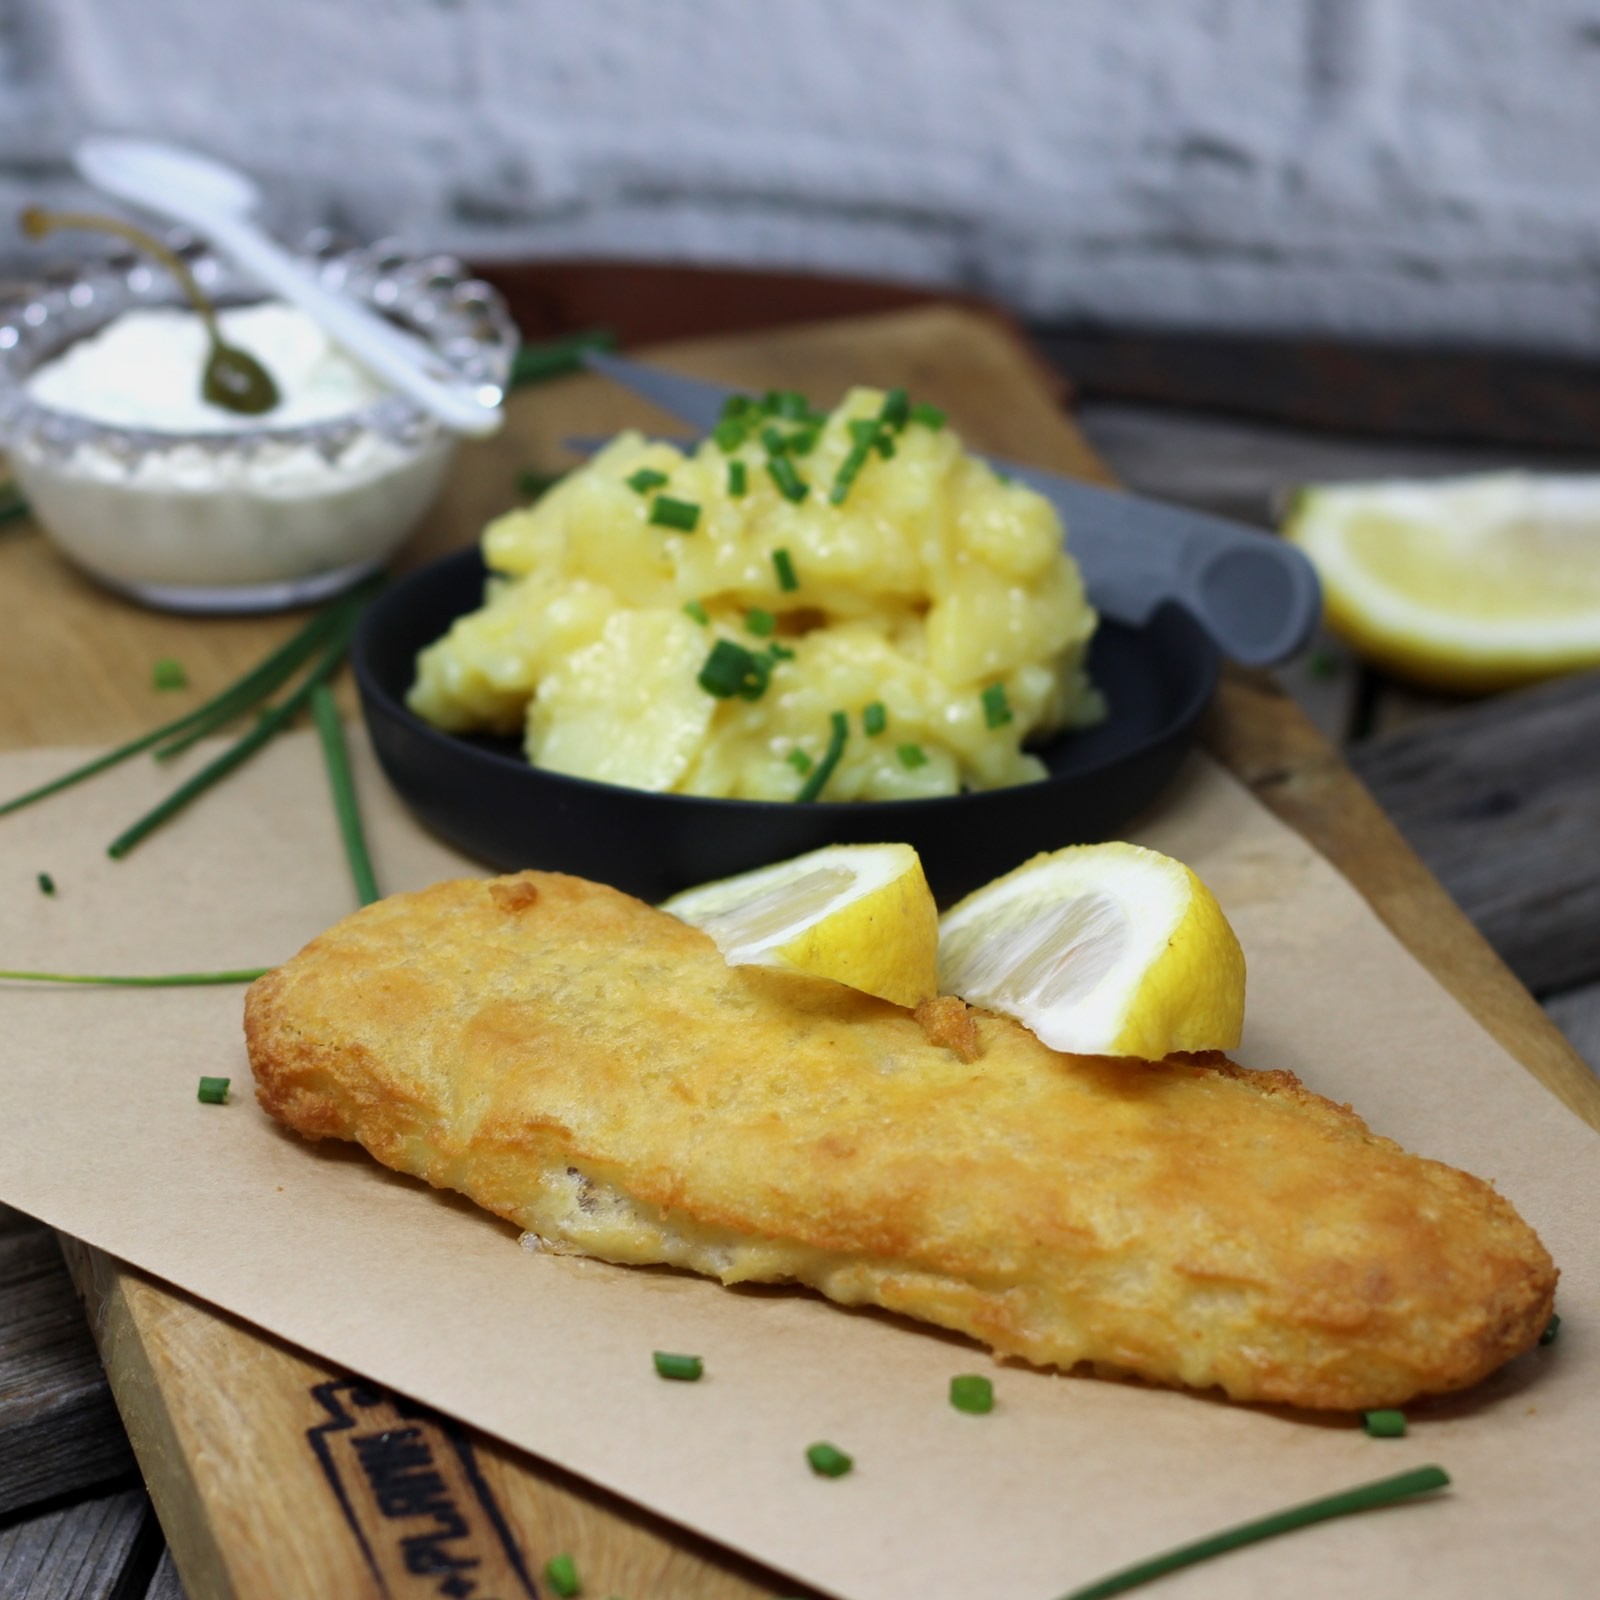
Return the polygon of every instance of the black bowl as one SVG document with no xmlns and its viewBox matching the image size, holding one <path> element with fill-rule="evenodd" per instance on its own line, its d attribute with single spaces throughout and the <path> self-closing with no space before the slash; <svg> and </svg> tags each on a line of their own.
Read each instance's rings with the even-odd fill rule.
<svg viewBox="0 0 1600 1600">
<path fill-rule="evenodd" d="M 1176 771 L 1216 686 L 1219 664 L 1215 648 L 1186 612 L 1167 606 L 1139 628 L 1102 621 L 1089 653 L 1090 676 L 1106 696 L 1110 715 L 1097 727 L 1060 736 L 1038 750 L 1052 774 L 1044 781 L 981 793 L 907 801 L 789 804 L 660 794 L 546 772 L 529 765 L 515 740 L 446 735 L 405 707 L 418 652 L 482 602 L 486 568 L 474 548 L 445 558 L 393 585 L 369 607 L 352 645 L 352 661 L 372 742 L 386 776 L 422 823 L 458 849 L 498 869 L 550 868 L 609 883 L 653 902 L 681 889 L 839 842 L 908 842 L 917 849 L 935 896 L 945 904 L 1045 849 L 1111 837 L 1152 800 Z"/>
</svg>

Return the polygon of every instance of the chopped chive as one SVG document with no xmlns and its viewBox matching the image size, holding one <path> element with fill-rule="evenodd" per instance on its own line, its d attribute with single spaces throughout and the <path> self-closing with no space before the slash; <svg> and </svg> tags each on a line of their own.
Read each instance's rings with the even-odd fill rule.
<svg viewBox="0 0 1600 1600">
<path fill-rule="evenodd" d="M 1553 1314 L 1539 1338 L 1538 1343 L 1542 1346 L 1547 1346 L 1553 1343 L 1557 1338 L 1561 1324 L 1560 1314 Z"/>
<path fill-rule="evenodd" d="M 1013 721 L 1013 714 L 1008 703 L 1004 683 L 995 683 L 986 688 L 982 693 L 981 697 L 986 725 L 989 729 L 996 729 Z"/>
<path fill-rule="evenodd" d="M 795 651 L 790 647 L 774 639 L 767 647 L 767 654 L 775 661 L 787 661 L 795 658 Z"/>
<path fill-rule="evenodd" d="M 819 1442 L 807 1447 L 806 1457 L 813 1472 L 820 1476 L 837 1478 L 848 1474 L 853 1468 L 853 1458 L 830 1443 Z"/>
<path fill-rule="evenodd" d="M 815 448 L 819 436 L 818 429 L 808 426 L 791 435 L 787 442 L 787 452 L 793 456 L 806 456 Z"/>
<path fill-rule="evenodd" d="M 947 420 L 946 412 L 928 402 L 919 402 L 910 407 L 909 420 L 920 424 L 936 431 L 944 427 Z"/>
<path fill-rule="evenodd" d="M 873 701 L 863 708 L 862 717 L 863 732 L 869 736 L 877 736 L 885 730 L 887 723 L 887 710 L 882 701 Z"/>
<path fill-rule="evenodd" d="M 650 468 L 640 468 L 630 475 L 625 481 L 637 494 L 644 495 L 668 482 L 668 475 L 658 470 Z"/>
<path fill-rule="evenodd" d="M 325 682 L 318 682 L 311 691 L 311 707 L 318 731 L 332 793 L 336 815 L 359 904 L 368 905 L 380 898 L 366 841 L 344 741 L 342 726 L 332 692 Z"/>
<path fill-rule="evenodd" d="M 830 714 L 831 732 L 827 747 L 821 759 L 808 776 L 802 788 L 795 796 L 796 803 L 812 802 L 816 800 L 841 759 L 848 735 L 848 722 L 845 712 L 837 709 Z"/>
<path fill-rule="evenodd" d="M 785 420 L 794 421 L 805 421 L 814 414 L 807 398 L 797 391 L 777 391 L 772 394 L 775 414 Z"/>
<path fill-rule="evenodd" d="M 652 1356 L 655 1370 L 661 1377 L 679 1381 L 697 1381 L 703 1376 L 703 1360 L 700 1356 L 655 1351 Z"/>
<path fill-rule="evenodd" d="M 971 1414 L 987 1414 L 993 1410 L 994 1401 L 992 1381 L 983 1375 L 961 1375 L 950 1379 L 949 1395 L 950 1403 L 957 1410 Z"/>
<path fill-rule="evenodd" d="M 793 503 L 805 500 L 809 491 L 806 483 L 799 476 L 790 461 L 785 456 L 772 456 L 766 463 L 768 472 L 782 495 Z"/>
<path fill-rule="evenodd" d="M 748 435 L 748 428 L 742 420 L 734 418 L 728 418 L 718 423 L 712 434 L 712 439 L 720 451 L 725 454 L 730 454 L 744 443 Z"/>
<path fill-rule="evenodd" d="M 721 412 L 721 420 L 725 421 L 747 419 L 753 411 L 760 409 L 757 404 L 744 394 L 732 394 L 724 401 Z"/>
<path fill-rule="evenodd" d="M 742 497 L 746 494 L 748 486 L 747 468 L 744 461 L 729 461 L 727 472 L 727 491 L 730 497 L 737 498 Z"/>
<path fill-rule="evenodd" d="M 847 426 L 854 445 L 869 448 L 875 444 L 881 433 L 882 425 L 879 419 L 852 419 Z"/>
<path fill-rule="evenodd" d="M 874 445 L 882 459 L 892 459 L 897 451 L 892 436 L 886 431 L 880 431 L 874 441 Z"/>
<path fill-rule="evenodd" d="M 201 1076 L 198 1081 L 197 1098 L 199 1102 L 209 1104 L 222 1104 L 226 1102 L 231 1079 L 227 1077 Z"/>
<path fill-rule="evenodd" d="M 581 1583 L 574 1559 L 570 1554 L 562 1553 L 548 1561 L 544 1570 L 544 1575 L 552 1590 L 564 1600 L 570 1600 L 581 1593 Z"/>
<path fill-rule="evenodd" d="M 928 764 L 929 758 L 918 743 L 902 743 L 897 748 L 897 754 L 902 766 L 908 770 L 914 770 Z"/>
<path fill-rule="evenodd" d="M 159 691 L 175 690 L 187 687 L 188 681 L 186 672 L 181 662 L 171 657 L 163 657 L 154 661 L 152 669 L 152 687 Z"/>
<path fill-rule="evenodd" d="M 47 872 L 38 872 L 37 877 L 37 885 L 40 893 L 48 897 L 54 897 L 58 891 L 54 878 Z"/>
<path fill-rule="evenodd" d="M 1450 1478 L 1439 1466 L 1429 1465 L 1296 1506 L 1196 1541 L 1130 1567 L 1072 1591 L 1061 1600 L 1104 1600 L 1161 1576 L 1234 1549 L 1339 1516 L 1384 1506 L 1405 1498 L 1450 1485 Z"/>
<path fill-rule="evenodd" d="M 905 389 L 896 387 L 887 393 L 879 413 L 880 419 L 890 428 L 898 430 L 905 426 L 909 415 L 909 399 Z"/>
<path fill-rule="evenodd" d="M 709 616 L 702 602 L 696 599 L 686 602 L 682 609 L 691 619 L 702 626 L 709 624 Z"/>
<path fill-rule="evenodd" d="M 795 770 L 803 776 L 809 773 L 812 769 L 814 764 L 811 758 L 803 749 L 796 747 L 788 752 L 785 759 Z"/>
<path fill-rule="evenodd" d="M 830 503 L 837 505 L 842 504 L 861 469 L 865 464 L 870 452 L 870 446 L 857 443 L 848 453 L 839 467 L 829 494 Z"/>
<path fill-rule="evenodd" d="M 713 647 L 700 671 L 697 681 L 706 692 L 718 698 L 738 697 L 753 701 L 765 693 L 772 664 L 766 656 L 758 655 L 731 640 L 719 639 Z"/>
<path fill-rule="evenodd" d="M 19 810 L 87 779 L 168 739 L 175 739 L 156 753 L 165 756 L 242 713 L 274 690 L 291 675 L 330 630 L 352 597 L 346 596 L 318 612 L 304 626 L 237 681 L 191 711 L 93 759 L 55 779 L 0 804 L 0 816 Z M 370 584 L 356 593 L 371 593 Z"/>
<path fill-rule="evenodd" d="M 788 453 L 790 439 L 775 424 L 767 424 L 761 431 L 760 437 L 763 445 L 771 456 L 782 456 Z"/>
<path fill-rule="evenodd" d="M 1405 1436 L 1407 1429 L 1406 1417 L 1398 1409 L 1375 1409 L 1362 1412 L 1362 1424 L 1364 1430 L 1369 1436 L 1387 1438 Z"/>
<path fill-rule="evenodd" d="M 772 613 L 760 608 L 750 608 L 745 615 L 745 625 L 748 631 L 758 637 L 769 637 L 774 633 L 776 626 L 776 618 Z"/>
<path fill-rule="evenodd" d="M 650 524 L 685 532 L 693 532 L 698 523 L 701 509 L 697 503 L 677 499 L 664 495 L 659 495 L 652 501 L 648 519 Z"/>
<path fill-rule="evenodd" d="M 21 982 L 43 982 L 90 986 L 145 987 L 210 986 L 253 982 L 271 969 L 266 967 L 215 972 L 150 975 L 103 975 L 69 974 L 22 970 L 0 970 L 0 979 Z"/>
<path fill-rule="evenodd" d="M 559 481 L 562 475 L 558 473 L 548 473 L 535 469 L 526 469 L 518 473 L 516 483 L 518 493 L 531 498 L 537 498 L 545 493 Z"/>
<path fill-rule="evenodd" d="M 514 357 L 508 379 L 508 388 L 517 388 L 580 370 L 582 354 L 590 350 L 609 350 L 616 346 L 616 338 L 610 329 L 592 328 L 552 340 L 522 344 Z"/>
<path fill-rule="evenodd" d="M 771 558 L 780 590 L 792 593 L 798 589 L 799 583 L 790 553 L 785 547 L 773 550 Z"/>
<path fill-rule="evenodd" d="M 278 704 L 264 711 L 252 728 L 199 772 L 120 834 L 107 848 L 112 859 L 121 859 L 138 843 L 265 744 L 292 720 L 307 702 L 316 686 L 331 677 L 338 669 L 359 613 L 352 610 L 346 615 L 305 679 Z"/>
</svg>

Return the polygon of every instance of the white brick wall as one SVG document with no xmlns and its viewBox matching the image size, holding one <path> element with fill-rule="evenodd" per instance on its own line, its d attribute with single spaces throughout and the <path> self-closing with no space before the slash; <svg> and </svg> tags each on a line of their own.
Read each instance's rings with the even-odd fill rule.
<svg viewBox="0 0 1600 1600">
<path fill-rule="evenodd" d="M 1318 329 L 1600 350 L 1600 0 L 589 0 L 0 0 L 0 207 L 72 193 L 63 158 L 75 133 L 104 127 L 187 140 L 242 163 L 271 189 L 275 223 L 292 232 L 321 220 L 483 254 L 600 254 L 805 265 L 986 289 L 1037 315 L 1222 327 Z"/>
</svg>

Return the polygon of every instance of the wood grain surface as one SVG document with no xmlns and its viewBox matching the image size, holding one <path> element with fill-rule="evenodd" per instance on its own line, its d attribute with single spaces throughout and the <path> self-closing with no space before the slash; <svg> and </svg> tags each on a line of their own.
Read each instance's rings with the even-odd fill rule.
<svg viewBox="0 0 1600 1600">
<path fill-rule="evenodd" d="M 588 1594 L 733 1600 L 797 1593 L 792 1584 L 721 1553 L 537 1462 L 406 1406 L 106 1259 L 72 1247 L 73 1264 L 128 1431 L 190 1600 L 292 1596 L 447 1596 L 531 1593 L 545 1559 L 566 1550 L 578 1558 Z M 1600 1085 L 1420 863 L 1354 776 L 1286 695 L 1262 675 L 1229 674 L 1206 730 L 1208 746 L 1350 877 L 1398 934 L 1519 1061 L 1598 1127 Z M 36 531 L 22 527 L 0 539 L 0 657 L 12 691 L 0 701 L 0 746 L 101 742 L 128 736 L 214 692 L 291 629 L 299 619 L 197 620 L 146 614 L 106 596 L 60 564 Z M 828 399 L 849 381 L 901 383 L 945 408 L 974 446 L 1097 478 L 1105 472 L 1054 403 L 1057 392 L 1030 351 L 1001 323 L 964 308 L 936 308 L 674 346 L 650 354 L 713 379 L 801 388 Z M 514 396 L 508 428 L 493 442 L 464 446 L 447 494 L 401 563 L 409 567 L 472 541 L 486 520 L 515 500 L 518 473 L 567 467 L 562 436 L 664 420 L 594 378 L 573 378 Z M 191 686 L 176 694 L 151 687 L 151 664 L 161 655 L 183 660 Z M 201 802 L 225 805 L 225 789 Z"/>
</svg>

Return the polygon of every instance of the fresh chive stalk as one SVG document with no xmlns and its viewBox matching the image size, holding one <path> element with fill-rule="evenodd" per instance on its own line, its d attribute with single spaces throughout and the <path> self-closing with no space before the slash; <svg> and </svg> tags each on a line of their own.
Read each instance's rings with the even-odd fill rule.
<svg viewBox="0 0 1600 1600">
<path fill-rule="evenodd" d="M 198 725 L 208 731 L 251 707 L 285 680 L 330 630 L 339 601 L 323 610 L 243 677 L 191 711 L 97 757 L 51 781 L 0 804 L 0 817 L 65 790 L 175 736 L 184 736 Z M 192 740 L 180 737 L 157 754 L 172 754 Z"/>
<path fill-rule="evenodd" d="M 655 1371 L 663 1378 L 679 1381 L 697 1381 L 703 1376 L 703 1360 L 700 1356 L 657 1351 L 652 1353 Z"/>
<path fill-rule="evenodd" d="M 359 903 L 364 906 L 372 903 L 380 897 L 367 845 L 344 740 L 343 729 L 331 689 L 325 681 L 314 684 L 310 702 L 322 749 L 341 835 Z"/>
<path fill-rule="evenodd" d="M 331 677 L 341 664 L 358 612 L 349 611 L 303 681 L 277 705 L 264 712 L 250 730 L 155 807 L 134 822 L 108 846 L 108 855 L 119 860 L 152 832 L 183 809 L 207 789 L 266 744 L 304 708 L 316 686 Z"/>
<path fill-rule="evenodd" d="M 199 1102 L 209 1104 L 226 1104 L 231 1079 L 227 1077 L 201 1076 L 198 1081 L 197 1098 Z"/>
<path fill-rule="evenodd" d="M 597 327 L 546 341 L 522 344 L 513 359 L 508 379 L 508 387 L 513 389 L 540 382 L 580 370 L 584 352 L 615 349 L 616 337 L 610 329 Z"/>
<path fill-rule="evenodd" d="M 1441 1467 L 1429 1465 L 1314 1500 L 1187 1544 L 1072 1591 L 1061 1600 L 1103 1600 L 1180 1569 L 1235 1549 L 1332 1518 L 1386 1506 L 1410 1497 L 1448 1486 L 1451 1480 Z"/>
<path fill-rule="evenodd" d="M 70 974 L 17 970 L 0 970 L 0 979 L 21 982 L 39 982 L 91 986 L 128 987 L 159 987 L 214 986 L 253 982 L 272 969 L 262 968 L 209 972 L 150 975 L 102 975 Z"/>
<path fill-rule="evenodd" d="M 809 775 L 804 785 L 794 798 L 797 804 L 816 800 L 841 759 L 848 735 L 848 718 L 841 709 L 830 713 L 831 731 L 828 745 L 821 759 Z"/>
</svg>

